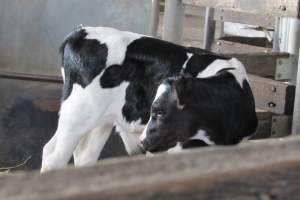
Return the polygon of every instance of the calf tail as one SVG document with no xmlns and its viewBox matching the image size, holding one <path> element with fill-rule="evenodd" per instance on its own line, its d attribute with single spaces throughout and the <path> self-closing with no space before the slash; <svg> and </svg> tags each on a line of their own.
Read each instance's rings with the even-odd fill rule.
<svg viewBox="0 0 300 200">
<path fill-rule="evenodd" d="M 62 100 L 66 100 L 72 91 L 74 82 L 79 82 L 78 80 L 79 78 L 76 71 L 76 66 L 80 64 L 80 59 L 74 50 L 80 46 L 81 41 L 84 39 L 87 34 L 85 30 L 81 27 L 78 27 L 67 36 L 62 43 L 59 49 L 59 51 L 61 55 L 61 60 L 63 68 L 64 84 L 63 89 Z"/>
<path fill-rule="evenodd" d="M 79 26 L 74 29 L 76 30 L 74 30 L 66 36 L 66 37 L 59 48 L 59 53 L 61 54 L 62 60 L 62 64 L 64 67 L 64 55 L 66 46 L 69 45 L 72 47 L 76 47 L 76 44 L 84 38 L 87 34 L 82 26 L 82 25 Z"/>
</svg>

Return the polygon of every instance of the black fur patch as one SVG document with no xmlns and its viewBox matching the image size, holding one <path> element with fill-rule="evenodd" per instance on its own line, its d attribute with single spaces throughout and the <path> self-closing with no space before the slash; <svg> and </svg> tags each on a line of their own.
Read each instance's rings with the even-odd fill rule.
<svg viewBox="0 0 300 200">
<path fill-rule="evenodd" d="M 87 34 L 85 30 L 83 29 L 72 32 L 66 39 L 61 46 L 60 51 L 64 59 L 62 60 L 65 72 L 65 80 L 63 94 L 63 99 L 66 99 L 70 95 L 74 83 L 77 83 L 83 87 L 85 87 L 98 75 L 105 67 L 108 51 L 106 44 L 100 44 L 98 40 L 90 39 L 85 39 Z"/>
<path fill-rule="evenodd" d="M 193 148 L 204 147 L 208 146 L 206 143 L 200 140 L 188 140 L 188 141 L 182 144 L 182 148 L 184 149 Z"/>
</svg>

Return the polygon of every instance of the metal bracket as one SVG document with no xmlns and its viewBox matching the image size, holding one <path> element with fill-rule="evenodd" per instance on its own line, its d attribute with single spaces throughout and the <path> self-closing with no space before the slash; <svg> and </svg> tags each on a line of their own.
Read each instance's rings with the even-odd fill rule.
<svg viewBox="0 0 300 200">
<path fill-rule="evenodd" d="M 291 134 L 291 130 L 292 118 L 290 115 L 274 115 L 272 116 L 271 131 L 271 137 L 274 138 L 286 136 Z"/>
<path fill-rule="evenodd" d="M 281 58 L 277 59 L 276 64 L 275 80 L 296 80 L 297 70 L 297 58 L 293 56 L 291 54 L 289 58 Z"/>
</svg>

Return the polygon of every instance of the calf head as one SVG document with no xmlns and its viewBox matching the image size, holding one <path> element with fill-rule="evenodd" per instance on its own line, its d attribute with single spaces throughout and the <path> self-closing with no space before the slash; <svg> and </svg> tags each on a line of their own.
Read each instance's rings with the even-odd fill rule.
<svg viewBox="0 0 300 200">
<path fill-rule="evenodd" d="M 151 115 L 149 120 L 140 138 L 140 145 L 143 150 L 152 152 L 163 151 L 167 150 L 175 146 L 178 142 L 182 143 L 188 140 L 195 131 L 197 127 L 193 127 L 194 121 L 194 116 L 193 111 L 188 108 L 185 104 L 184 98 L 184 90 L 186 83 L 186 79 L 183 77 L 179 78 L 170 78 L 164 81 L 158 88 L 151 109 Z"/>
</svg>

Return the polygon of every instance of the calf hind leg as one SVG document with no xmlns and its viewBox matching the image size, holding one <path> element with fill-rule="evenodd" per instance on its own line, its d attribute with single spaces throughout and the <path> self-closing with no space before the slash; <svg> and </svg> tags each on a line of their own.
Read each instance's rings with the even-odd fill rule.
<svg viewBox="0 0 300 200">
<path fill-rule="evenodd" d="M 81 91 L 79 91 L 72 96 L 72 93 L 67 100 L 63 102 L 61 107 L 59 120 L 58 123 L 58 127 L 55 134 L 55 138 L 50 143 L 51 145 L 47 144 L 45 147 L 45 152 L 43 157 L 42 164 L 41 173 L 49 170 L 62 168 L 66 166 L 72 155 L 81 138 L 87 133 L 96 127 L 103 112 L 103 110 L 95 110 L 95 106 L 87 101 L 86 102 L 85 93 Z"/>
<path fill-rule="evenodd" d="M 95 164 L 98 160 L 99 156 L 101 153 L 111 133 L 113 126 L 113 124 L 105 124 L 104 126 L 100 126 L 94 129 L 87 135 L 83 137 L 73 153 L 75 166 L 84 166 L 91 165 Z"/>
</svg>

